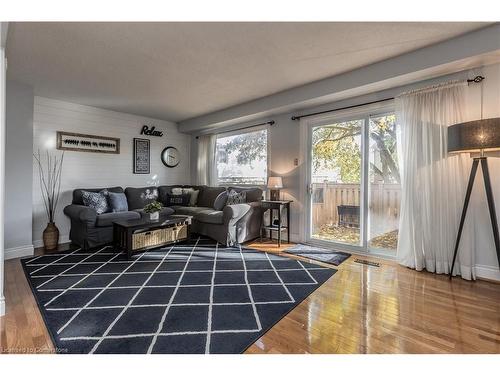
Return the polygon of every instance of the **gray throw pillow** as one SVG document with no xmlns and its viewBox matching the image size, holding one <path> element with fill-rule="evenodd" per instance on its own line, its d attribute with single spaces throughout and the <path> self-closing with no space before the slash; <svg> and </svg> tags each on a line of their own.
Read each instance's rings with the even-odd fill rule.
<svg viewBox="0 0 500 375">
<path fill-rule="evenodd" d="M 234 190 L 230 190 L 228 194 L 227 205 L 239 204 L 246 203 L 246 191 L 237 192 Z"/>
<path fill-rule="evenodd" d="M 128 211 L 128 204 L 125 193 L 118 193 L 108 192 L 108 199 L 111 211 L 114 212 L 121 212 Z"/>
<path fill-rule="evenodd" d="M 192 206 L 196 206 L 198 200 L 199 190 L 192 190 L 190 193 L 190 200 L 189 205 Z"/>
<path fill-rule="evenodd" d="M 218 211 L 222 211 L 226 204 L 228 197 L 228 192 L 226 191 L 224 191 L 220 193 L 216 198 L 213 205 L 213 208 Z"/>
<path fill-rule="evenodd" d="M 105 213 L 109 211 L 109 207 L 107 198 L 108 190 L 103 190 L 96 193 L 97 192 L 82 191 L 82 198 L 84 205 L 94 209 L 98 215 Z"/>
</svg>

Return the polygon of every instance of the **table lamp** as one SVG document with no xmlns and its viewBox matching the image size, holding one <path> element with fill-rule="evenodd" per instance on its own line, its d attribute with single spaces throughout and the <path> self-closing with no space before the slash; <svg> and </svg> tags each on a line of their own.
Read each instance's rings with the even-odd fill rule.
<svg viewBox="0 0 500 375">
<path fill-rule="evenodd" d="M 500 242 L 497 219 L 488 166 L 487 158 L 483 152 L 490 151 L 500 150 L 500 117 L 472 121 L 458 124 L 448 127 L 448 152 L 451 153 L 479 153 L 480 157 L 474 157 L 469 179 L 463 208 L 458 233 L 454 250 L 452 265 L 450 273 L 451 279 L 455 262 L 465 219 L 477 169 L 480 162 L 483 173 L 483 176 L 493 233 L 498 262 L 500 267 Z"/>
<path fill-rule="evenodd" d="M 281 200 L 280 199 L 280 191 L 279 189 L 283 188 L 283 186 L 282 177 L 269 177 L 267 186 L 270 190 L 270 200 L 275 201 Z"/>
</svg>

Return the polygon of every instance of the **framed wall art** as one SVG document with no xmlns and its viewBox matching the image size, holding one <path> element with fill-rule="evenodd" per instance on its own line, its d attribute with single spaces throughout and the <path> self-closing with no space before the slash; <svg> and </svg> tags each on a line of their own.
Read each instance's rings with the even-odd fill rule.
<svg viewBox="0 0 500 375">
<path fill-rule="evenodd" d="M 56 135 L 57 139 L 57 149 L 67 151 L 95 152 L 100 153 L 107 153 L 120 154 L 120 139 L 118 138 L 109 137 L 93 135 L 57 131 Z"/>
<path fill-rule="evenodd" d="M 134 157 L 133 172 L 135 174 L 150 174 L 150 139 L 133 138 L 133 159 Z"/>
</svg>

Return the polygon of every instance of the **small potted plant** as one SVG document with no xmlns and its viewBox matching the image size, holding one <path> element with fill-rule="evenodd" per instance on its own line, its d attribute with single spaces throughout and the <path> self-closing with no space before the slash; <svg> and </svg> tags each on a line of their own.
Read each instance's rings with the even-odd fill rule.
<svg viewBox="0 0 500 375">
<path fill-rule="evenodd" d="M 153 201 L 145 206 L 144 208 L 144 212 L 149 214 L 150 216 L 150 220 L 154 221 L 155 220 L 159 220 L 159 214 L 162 209 L 162 205 L 161 203 L 157 201 Z"/>
</svg>

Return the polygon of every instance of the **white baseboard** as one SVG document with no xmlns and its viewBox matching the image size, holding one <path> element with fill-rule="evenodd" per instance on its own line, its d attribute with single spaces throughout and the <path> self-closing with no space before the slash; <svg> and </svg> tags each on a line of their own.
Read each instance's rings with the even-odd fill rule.
<svg viewBox="0 0 500 375">
<path fill-rule="evenodd" d="M 496 267 L 483 265 L 475 265 L 476 277 L 483 279 L 498 281 L 500 281 L 500 269 Z"/>
<path fill-rule="evenodd" d="M 0 316 L 4 316 L 5 314 L 5 299 L 2 297 L 1 296 L 0 303 Z"/>
<path fill-rule="evenodd" d="M 69 243 L 70 242 L 69 235 L 64 235 L 59 237 L 59 244 Z M 36 240 L 33 242 L 34 249 L 35 248 L 44 247 L 43 240 Z"/>
<path fill-rule="evenodd" d="M 33 245 L 24 245 L 26 246 L 22 246 L 11 248 L 5 249 L 4 254 L 5 260 L 23 257 L 32 256 L 34 253 L 34 249 Z"/>
</svg>

